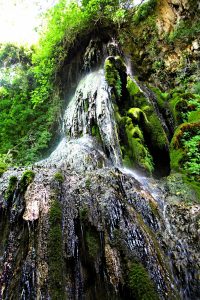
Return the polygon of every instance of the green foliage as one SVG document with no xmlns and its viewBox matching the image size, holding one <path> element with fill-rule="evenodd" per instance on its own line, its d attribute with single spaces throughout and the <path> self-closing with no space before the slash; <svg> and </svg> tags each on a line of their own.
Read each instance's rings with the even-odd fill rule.
<svg viewBox="0 0 200 300">
<path fill-rule="evenodd" d="M 62 173 L 61 172 L 57 172 L 54 174 L 54 178 L 57 182 L 62 183 L 64 182 L 64 177 Z"/>
<path fill-rule="evenodd" d="M 200 138 L 200 125 L 199 121 L 194 123 L 184 123 L 179 126 L 175 132 L 171 144 L 171 149 L 170 153 L 171 161 L 171 168 L 186 170 L 184 171 L 194 178 L 199 179 L 200 177 L 200 142 L 199 144 Z"/>
<path fill-rule="evenodd" d="M 54 200 L 51 205 L 50 212 L 49 223 L 50 227 L 49 231 L 48 248 L 49 270 L 50 295 L 52 300 L 63 299 L 64 299 L 64 294 L 63 271 L 63 266 L 62 243 L 62 213 L 60 204 L 58 200 Z"/>
<path fill-rule="evenodd" d="M 128 284 L 135 299 L 142 300 L 150 300 L 148 299 L 154 300 L 158 300 L 159 298 L 155 291 L 155 289 L 151 280 L 146 270 L 142 264 L 140 263 L 132 263 L 129 269 L 128 280 Z"/>
<path fill-rule="evenodd" d="M 35 176 L 35 173 L 31 170 L 26 170 L 23 174 L 20 181 L 20 187 L 21 191 L 25 191 L 29 184 L 31 184 L 31 183 L 33 180 Z"/>
<path fill-rule="evenodd" d="M 195 94 L 196 94 L 200 95 L 200 82 L 196 82 L 198 83 L 194 84 L 193 89 Z"/>
<path fill-rule="evenodd" d="M 197 95 L 189 93 L 174 93 L 171 98 L 169 104 L 169 106 L 173 115 L 174 119 L 176 125 L 179 125 L 184 122 L 196 122 L 200 120 L 200 99 L 199 95 Z"/>
<path fill-rule="evenodd" d="M 190 136 L 190 133 L 186 132 L 183 135 L 182 140 L 187 153 L 187 160 L 184 165 L 184 169 L 189 173 L 193 175 L 199 175 L 200 177 L 200 129 L 199 131 L 198 129 L 197 134 L 198 135 Z"/>
<path fill-rule="evenodd" d="M 26 51 L 24 50 L 22 59 L 17 53 L 17 56 L 14 60 L 14 54 L 7 53 L 7 56 L 4 55 L 4 48 L 0 53 L 3 60 L 0 62 L 9 66 L 3 71 L 0 92 L 0 117 L 1 121 L 0 134 L 0 154 L 11 153 L 13 158 L 13 163 L 30 163 L 36 161 L 41 157 L 41 153 L 48 147 L 48 144 L 52 136 L 52 129 L 55 125 L 56 116 L 59 110 L 59 105 L 58 100 L 46 103 L 38 105 L 36 109 L 30 100 L 31 92 L 35 85 L 35 81 L 32 70 L 30 60 L 31 51 Z M 21 50 L 14 46 L 13 47 L 18 54 Z M 10 54 L 13 59 L 8 59 Z M 8 49 L 12 48 L 9 44 Z M 7 49 L 5 44 L 5 49 Z"/>
<path fill-rule="evenodd" d="M 157 0 L 148 0 L 148 1 L 144 3 L 141 5 L 139 5 L 137 10 L 133 17 L 133 21 L 135 25 L 137 25 L 141 22 L 145 20 L 147 17 L 153 13 L 154 13 L 157 4 Z"/>
<path fill-rule="evenodd" d="M 8 154 L 0 154 L 0 177 L 3 174 L 12 163 L 12 156 L 9 152 Z"/>
<path fill-rule="evenodd" d="M 176 28 L 169 34 L 168 39 L 167 37 L 168 42 L 172 43 L 172 42 L 180 40 L 186 42 L 191 42 L 194 38 L 194 36 L 197 36 L 200 32 L 200 24 L 199 19 L 195 20 L 186 20 L 181 20 L 178 24 Z"/>
<path fill-rule="evenodd" d="M 3 67 L 5 68 L 5 66 L 7 67 L 16 64 L 23 63 L 24 65 L 27 64 L 31 65 L 31 50 L 24 48 L 26 47 L 20 46 L 19 47 L 11 43 L 7 43 L 5 44 L 1 44 L 0 47 L 0 68 Z"/>
</svg>

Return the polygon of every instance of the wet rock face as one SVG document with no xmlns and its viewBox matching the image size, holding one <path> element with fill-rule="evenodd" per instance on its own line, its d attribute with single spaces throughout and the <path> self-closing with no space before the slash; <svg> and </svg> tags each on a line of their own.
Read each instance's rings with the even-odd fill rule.
<svg viewBox="0 0 200 300">
<path fill-rule="evenodd" d="M 16 217 L 15 209 L 17 201 L 13 201 L 10 207 L 6 209 L 5 190 L 8 185 L 9 174 L 5 174 L 1 181 L 1 190 L 3 194 L 1 201 L 1 229 L 3 223 L 5 241 L 1 251 L 1 259 L 0 263 L 1 273 L 0 287 L 2 299 L 45 299 L 50 296 L 53 300 L 50 282 L 53 275 L 51 268 L 55 261 L 51 253 L 52 225 L 52 203 L 58 201 L 61 211 L 60 231 L 62 235 L 62 242 L 59 246 L 62 256 L 58 262 L 61 273 L 62 283 L 57 295 L 62 292 L 63 299 L 98 299 L 98 295 L 107 299 L 124 299 L 137 292 L 131 289 L 129 283 L 129 274 L 131 262 L 142 263 L 146 269 L 152 281 L 160 299 L 173 299 L 179 298 L 178 293 L 179 289 L 181 299 L 198 299 L 198 270 L 199 252 L 198 245 L 199 237 L 196 230 L 199 216 L 199 206 L 184 207 L 177 204 L 165 203 L 162 197 L 164 191 L 159 191 L 158 183 L 152 180 L 147 183 L 148 179 L 136 176 L 140 181 L 135 180 L 132 174 L 125 174 L 115 168 L 106 168 L 79 174 L 69 169 L 62 172 L 63 182 L 57 180 L 55 175 L 57 170 L 53 168 L 41 169 L 34 167 L 35 177 L 25 192 L 23 204 Z M 149 189 L 153 187 L 156 194 L 152 196 Z M 13 213 L 15 217 L 14 224 L 9 220 L 13 220 Z M 44 182 L 41 191 L 41 182 Z M 14 194 L 20 187 L 19 184 Z M 22 174 L 18 173 L 19 179 Z"/>
</svg>

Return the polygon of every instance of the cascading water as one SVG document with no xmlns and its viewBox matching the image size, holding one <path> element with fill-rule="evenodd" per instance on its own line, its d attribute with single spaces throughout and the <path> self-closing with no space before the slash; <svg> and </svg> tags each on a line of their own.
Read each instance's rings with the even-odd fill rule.
<svg viewBox="0 0 200 300">
<path fill-rule="evenodd" d="M 111 99 L 110 89 L 105 80 L 103 68 L 83 76 L 85 77 L 78 84 L 75 94 L 70 101 L 64 115 L 63 126 L 63 132 L 65 136 L 50 157 L 40 163 L 47 166 L 55 164 L 58 167 L 65 165 L 83 170 L 100 167 L 101 166 L 107 166 L 112 164 L 117 166 L 121 166 L 121 157 L 117 132 L 116 122 L 115 122 L 113 106 Z"/>
<path fill-rule="evenodd" d="M 177 204 L 168 203 L 166 199 L 169 195 L 165 187 L 165 181 L 161 182 L 147 177 L 141 173 L 123 167 L 119 135 L 111 89 L 105 79 L 104 70 L 100 67 L 83 76 L 77 86 L 76 91 L 67 106 L 63 119 L 63 137 L 59 144 L 49 157 L 32 166 L 30 171 L 35 173 L 35 177 L 24 187 L 22 180 L 25 168 L 11 169 L 0 178 L 0 224 L 2 243 L 0 250 L 0 299 L 62 299 L 109 299 L 141 299 L 139 295 L 143 293 L 145 299 L 199 299 L 197 265 L 191 271 L 191 266 L 198 258 L 197 236 L 192 228 L 197 224 L 199 206 L 189 208 L 181 207 L 182 223 L 186 218 L 193 236 L 188 238 L 184 225 L 180 229 L 173 219 L 180 208 Z M 10 176 L 15 177 L 16 183 L 13 190 L 9 188 Z M 195 250 L 190 251 L 194 242 Z M 137 277 L 143 284 L 137 283 Z M 185 237 L 180 239 L 180 233 Z M 112 43 L 112 48 L 117 45 Z"/>
</svg>

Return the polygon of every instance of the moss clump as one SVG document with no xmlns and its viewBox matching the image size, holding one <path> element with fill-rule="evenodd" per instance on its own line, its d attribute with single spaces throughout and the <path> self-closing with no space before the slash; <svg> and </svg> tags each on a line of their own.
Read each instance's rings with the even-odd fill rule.
<svg viewBox="0 0 200 300">
<path fill-rule="evenodd" d="M 141 124 L 144 128 L 144 126 L 148 127 L 148 121 L 145 113 L 139 108 L 132 108 L 128 111 L 127 115 L 132 119 L 133 123 Z"/>
<path fill-rule="evenodd" d="M 101 137 L 98 125 L 95 123 L 94 125 L 93 123 L 91 130 L 91 134 L 92 136 L 97 138 L 98 141 L 101 141 Z"/>
<path fill-rule="evenodd" d="M 140 90 L 137 84 L 128 76 L 127 79 L 127 83 L 126 87 L 129 93 L 130 97 L 130 103 L 129 107 L 137 107 L 141 109 L 149 104 L 143 93 Z"/>
<path fill-rule="evenodd" d="M 88 252 L 90 256 L 90 257 L 95 258 L 96 258 L 99 252 L 100 248 L 99 241 L 99 237 L 97 232 L 91 230 L 87 230 L 86 233 L 86 243 L 88 248 Z"/>
<path fill-rule="evenodd" d="M 159 298 L 155 291 L 153 284 L 148 274 L 148 273 L 142 264 L 137 262 L 133 262 L 135 263 L 131 263 L 131 265 L 129 269 L 128 280 L 128 284 L 134 299 L 143 300 L 147 300 L 151 299 L 152 300 L 158 300 Z"/>
<path fill-rule="evenodd" d="M 86 205 L 82 207 L 81 207 L 79 211 L 80 221 L 82 222 L 86 222 L 86 221 L 88 217 L 88 213 L 89 211 L 87 206 Z"/>
<path fill-rule="evenodd" d="M 152 86 L 150 86 L 150 89 L 155 93 L 158 106 L 160 110 L 160 111 L 164 112 L 167 106 L 170 96 L 170 94 L 166 92 L 162 92 L 159 88 L 156 88 Z"/>
<path fill-rule="evenodd" d="M 87 178 L 85 182 L 85 185 L 88 190 L 91 186 L 91 179 L 89 178 Z"/>
<path fill-rule="evenodd" d="M 9 184 L 7 189 L 5 193 L 5 199 L 8 200 L 12 197 L 16 188 L 17 182 L 18 180 L 16 176 L 11 176 L 9 180 Z"/>
<path fill-rule="evenodd" d="M 89 108 L 89 101 L 90 100 L 86 99 L 84 101 L 84 112 L 88 112 Z"/>
<path fill-rule="evenodd" d="M 148 118 L 149 124 L 146 130 L 148 133 L 149 131 L 151 143 L 153 148 L 158 148 L 160 151 L 168 146 L 168 140 L 166 134 L 163 129 L 161 123 L 159 119 L 155 113 L 152 113 Z"/>
<path fill-rule="evenodd" d="M 188 122 L 190 123 L 195 122 L 199 122 L 200 120 L 200 111 L 193 111 L 189 113 L 188 118 Z"/>
<path fill-rule="evenodd" d="M 54 174 L 54 178 L 57 182 L 62 183 L 64 182 L 64 177 L 61 172 L 57 172 Z"/>
<path fill-rule="evenodd" d="M 130 94 L 131 95 L 133 96 L 138 94 L 141 93 L 139 88 L 135 82 L 128 76 L 127 79 L 127 88 Z"/>
<path fill-rule="evenodd" d="M 104 65 L 105 75 L 106 80 L 108 84 L 108 85 L 112 87 L 116 97 L 119 98 L 121 97 L 122 89 L 122 84 L 119 72 L 116 67 L 116 63 L 117 61 L 119 65 L 119 59 L 116 60 L 115 57 L 111 57 L 107 58 Z"/>
<path fill-rule="evenodd" d="M 58 200 L 53 200 L 50 210 L 49 225 L 50 225 L 48 243 L 48 248 L 49 270 L 49 275 L 50 295 L 52 300 L 63 299 L 64 299 L 64 294 L 63 271 L 63 266 L 62 243 L 62 213 L 60 204 Z"/>
<path fill-rule="evenodd" d="M 153 165 L 153 161 L 151 156 L 145 144 L 143 134 L 141 130 L 138 125 L 134 125 L 131 118 L 129 117 L 124 117 L 122 120 L 121 124 L 121 128 L 122 128 L 125 134 L 125 138 L 123 142 L 123 146 L 121 147 L 124 164 L 129 167 L 139 166 L 141 168 L 151 173 L 152 173 L 153 169 L 154 169 Z"/>
<path fill-rule="evenodd" d="M 34 172 L 30 170 L 26 170 L 23 174 L 21 179 L 20 182 L 20 188 L 22 192 L 25 191 L 28 186 L 33 180 L 35 176 L 35 173 Z"/>
</svg>

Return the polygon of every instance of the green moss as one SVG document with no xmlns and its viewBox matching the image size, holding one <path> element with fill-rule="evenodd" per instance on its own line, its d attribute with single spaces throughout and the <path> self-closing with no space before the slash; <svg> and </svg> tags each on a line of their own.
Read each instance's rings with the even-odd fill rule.
<svg viewBox="0 0 200 300">
<path fill-rule="evenodd" d="M 49 277 L 50 295 L 52 300 L 63 299 L 64 299 L 64 293 L 63 270 L 63 265 L 62 242 L 62 213 L 60 204 L 58 200 L 53 200 L 50 210 L 49 225 L 50 225 L 48 241 L 48 249 L 49 271 Z"/>
<path fill-rule="evenodd" d="M 86 243 L 88 248 L 88 252 L 91 257 L 96 258 L 98 254 L 100 249 L 98 233 L 91 230 L 87 230 L 86 233 Z"/>
<path fill-rule="evenodd" d="M 18 180 L 16 176 L 11 176 L 9 180 L 9 184 L 7 189 L 5 193 L 5 199 L 8 200 L 12 197 L 16 188 L 17 182 Z"/>
<path fill-rule="evenodd" d="M 112 58 L 107 58 L 104 65 L 105 74 L 105 78 L 108 84 L 108 85 L 112 87 L 114 91 L 116 96 L 119 98 L 121 97 L 122 84 L 119 72 L 116 67 L 116 61 L 114 57 L 110 57 Z"/>
<path fill-rule="evenodd" d="M 26 170 L 23 174 L 21 179 L 20 182 L 20 188 L 22 192 L 25 191 L 28 186 L 33 180 L 35 176 L 35 173 L 31 170 Z"/>
<path fill-rule="evenodd" d="M 128 280 L 128 284 L 134 298 L 140 300 L 158 300 L 159 298 L 155 291 L 154 285 L 153 284 L 148 274 L 148 273 L 142 264 L 138 262 L 132 262 L 129 268 Z"/>
<path fill-rule="evenodd" d="M 101 141 L 101 137 L 98 125 L 95 123 L 94 125 L 93 123 L 91 130 L 91 134 L 92 136 L 97 138 L 98 141 Z"/>
<path fill-rule="evenodd" d="M 127 79 L 127 87 L 126 85 L 128 92 L 129 90 L 130 95 L 131 95 L 133 96 L 138 94 L 141 93 L 139 88 L 135 82 L 128 76 Z"/>
<path fill-rule="evenodd" d="M 181 173 L 174 173 L 172 172 L 167 178 L 167 186 L 169 193 L 171 196 L 172 201 L 178 202 L 178 204 L 183 202 L 184 204 L 189 205 L 193 204 L 194 203 L 200 203 L 200 188 L 199 183 L 192 178 L 192 176 L 188 176 L 187 174 Z"/>
<path fill-rule="evenodd" d="M 89 101 L 90 100 L 86 99 L 84 101 L 84 112 L 88 112 L 89 106 Z"/>
<path fill-rule="evenodd" d="M 143 169 L 144 169 L 151 173 L 153 170 L 153 161 L 151 156 L 147 148 L 144 143 L 144 138 L 142 132 L 138 126 L 134 126 L 131 119 L 128 116 L 126 119 L 125 130 L 127 138 L 128 143 L 127 148 L 125 148 L 127 152 L 124 156 L 126 158 L 126 162 L 125 160 L 124 163 L 128 162 L 128 165 L 132 160 L 132 166 L 137 165 Z M 128 161 L 127 157 L 128 155 L 129 159 Z"/>
<path fill-rule="evenodd" d="M 86 221 L 88 217 L 88 211 L 89 213 L 88 208 L 85 204 L 84 206 L 80 208 L 79 212 L 80 220 L 81 222 L 85 222 Z"/>
<path fill-rule="evenodd" d="M 89 178 L 87 178 L 85 182 L 85 185 L 88 190 L 91 186 L 91 179 Z"/>
<path fill-rule="evenodd" d="M 148 128 L 145 130 L 150 133 L 150 137 L 152 145 L 155 148 L 157 148 L 161 150 L 165 148 L 168 144 L 168 140 L 166 134 L 163 129 L 161 123 L 159 119 L 155 113 L 152 113 L 148 118 L 149 124 Z"/>
<path fill-rule="evenodd" d="M 64 181 L 64 177 L 62 173 L 60 172 L 56 172 L 54 175 L 54 179 L 60 183 L 63 183 Z"/>
<path fill-rule="evenodd" d="M 194 191 L 196 195 L 195 194 L 198 203 L 200 203 L 200 187 L 199 182 L 194 181 L 193 179 L 187 176 L 183 175 L 183 180 L 188 187 Z"/>
<path fill-rule="evenodd" d="M 139 108 L 131 108 L 130 110 L 129 108 L 127 115 L 132 119 L 133 123 L 140 124 L 142 126 L 146 126 L 147 128 L 148 124 L 148 121 L 145 113 Z"/>
<path fill-rule="evenodd" d="M 181 149 L 175 149 L 171 148 L 170 151 L 170 165 L 171 169 L 178 171 L 180 171 L 181 162 L 182 162 L 184 155 L 184 151 Z"/>
<path fill-rule="evenodd" d="M 155 215 L 153 216 L 160 218 L 158 207 L 158 206 L 157 202 L 156 202 L 152 200 L 150 200 L 149 203 L 149 205 L 153 214 Z"/>
<path fill-rule="evenodd" d="M 128 76 L 127 79 L 127 85 L 126 87 L 128 91 L 130 96 L 130 100 L 129 107 L 137 107 L 143 110 L 143 107 L 148 106 L 149 104 L 143 93 L 140 90 L 137 84 Z"/>
<path fill-rule="evenodd" d="M 166 108 L 167 104 L 168 100 L 169 102 L 170 97 L 169 93 L 165 92 L 163 92 L 158 88 L 151 86 L 150 85 L 150 89 L 155 93 L 158 106 L 161 111 L 162 111 Z"/>
</svg>

